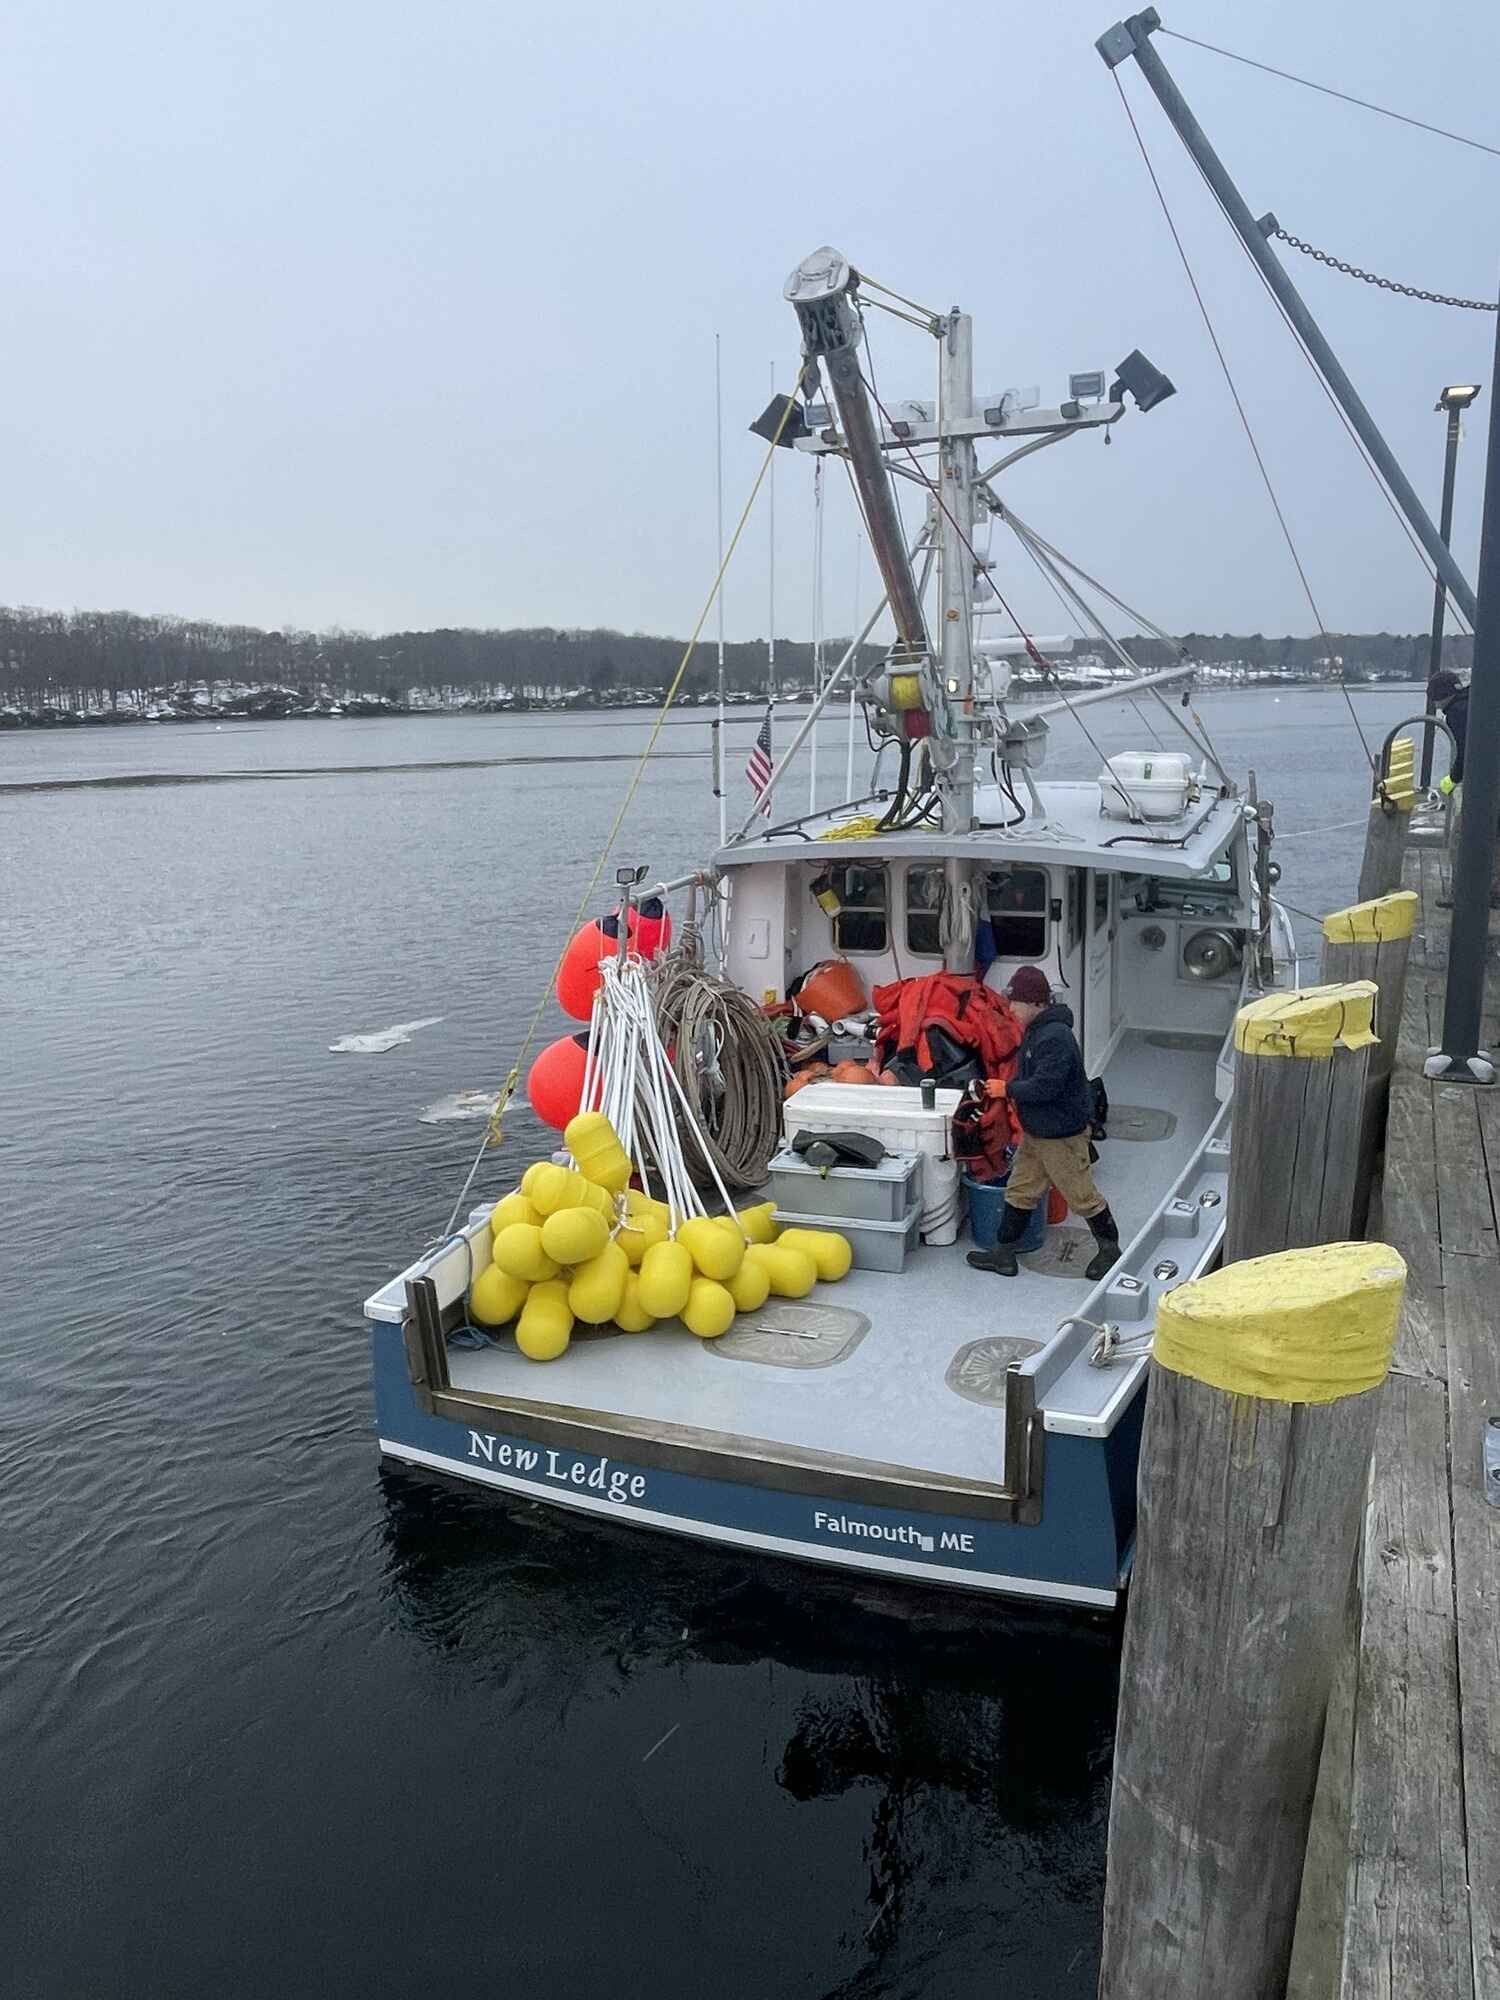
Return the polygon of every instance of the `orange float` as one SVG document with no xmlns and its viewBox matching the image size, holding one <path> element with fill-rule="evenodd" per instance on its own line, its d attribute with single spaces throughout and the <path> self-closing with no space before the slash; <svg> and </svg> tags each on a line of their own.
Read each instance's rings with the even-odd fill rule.
<svg viewBox="0 0 1500 2000">
<path fill-rule="evenodd" d="M 846 958 L 833 958 L 819 964 L 806 978 L 795 996 L 795 1004 L 802 1014 L 816 1014 L 828 1022 L 865 1012 L 868 1002 L 862 978 Z"/>
<path fill-rule="evenodd" d="M 588 1037 L 580 1033 L 560 1038 L 542 1050 L 532 1063 L 527 1079 L 527 1095 L 532 1108 L 541 1120 L 561 1132 L 583 1108 L 582 1097 Z"/>
<path fill-rule="evenodd" d="M 556 996 L 564 1011 L 574 1018 L 584 1022 L 591 1018 L 593 1001 L 601 982 L 600 963 L 617 952 L 618 916 L 614 913 L 586 924 L 570 942 L 559 967 L 556 982 Z M 672 933 L 671 920 L 659 898 L 650 898 L 637 909 L 633 904 L 629 914 L 630 949 L 649 960 L 669 945 Z"/>
</svg>

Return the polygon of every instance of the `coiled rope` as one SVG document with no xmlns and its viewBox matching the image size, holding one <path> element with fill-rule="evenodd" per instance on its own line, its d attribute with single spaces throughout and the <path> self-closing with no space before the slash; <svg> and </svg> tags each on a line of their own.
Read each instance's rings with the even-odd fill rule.
<svg viewBox="0 0 1500 2000">
<path fill-rule="evenodd" d="M 780 1142 L 781 1110 L 787 1073 L 777 1032 L 756 1003 L 732 984 L 704 970 L 684 952 L 677 950 L 651 968 L 650 983 L 659 1041 L 667 1049 L 687 1116 L 678 1116 L 679 1140 L 690 1178 L 701 1187 L 720 1181 L 738 1190 L 755 1189 L 765 1183 L 770 1160 Z"/>
</svg>

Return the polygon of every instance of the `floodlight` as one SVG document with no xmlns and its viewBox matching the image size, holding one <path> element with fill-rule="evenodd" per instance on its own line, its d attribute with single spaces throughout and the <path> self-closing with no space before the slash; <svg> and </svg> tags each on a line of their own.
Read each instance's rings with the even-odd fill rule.
<svg viewBox="0 0 1500 2000">
<path fill-rule="evenodd" d="M 1438 403 L 1435 407 L 1439 410 L 1460 411 L 1468 407 L 1481 391 L 1481 384 L 1460 384 L 1446 387 L 1442 390 Z"/>
<path fill-rule="evenodd" d="M 1111 401 L 1119 402 L 1125 392 L 1129 393 L 1143 414 L 1175 394 L 1175 385 L 1137 349 L 1118 365 L 1115 381 L 1110 392 Z"/>
</svg>

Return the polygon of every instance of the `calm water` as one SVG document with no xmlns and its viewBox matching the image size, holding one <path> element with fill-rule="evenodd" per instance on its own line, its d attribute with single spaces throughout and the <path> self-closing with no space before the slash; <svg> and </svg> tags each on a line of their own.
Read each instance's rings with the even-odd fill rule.
<svg viewBox="0 0 1500 2000">
<path fill-rule="evenodd" d="M 460 1981 L 497 1993 L 754 1996 L 1083 1996 L 1093 1993 L 1117 1650 L 1107 1629 L 847 1586 L 381 1472 L 372 1447 L 360 1302 L 442 1224 L 477 1136 L 473 1125 L 418 1123 L 424 1105 L 501 1079 L 629 774 L 615 759 L 645 739 L 636 717 L 302 723 L 0 735 L 0 787 L 84 778 L 245 773 L 241 781 L 0 791 L 0 1207 L 7 1249 L 0 1373 L 0 1623 L 7 1822 L 0 1848 L 0 1976 L 9 1999 L 417 1995 Z M 1288 834 L 1357 818 L 1368 786 L 1340 696 L 1217 696 L 1202 710 L 1231 769 L 1254 763 Z M 651 772 L 618 855 L 669 872 L 700 857 L 715 825 L 704 761 L 677 755 Z M 1361 835 L 1353 828 L 1285 843 L 1283 893 L 1311 912 L 1348 899 Z M 330 1055 L 339 1036 L 435 1015 L 442 1020 L 382 1056 Z M 1090 715 L 1107 749 L 1150 740 L 1125 707 Z M 1091 773 L 1096 755 L 1063 723 L 1050 761 L 1060 773 Z M 526 1112 L 514 1117 L 506 1182 L 545 1145 Z M 1358 698 L 1372 736 L 1416 704 L 1402 693 Z M 702 752 L 699 720 L 664 733 L 664 749 Z M 437 771 L 352 768 L 565 756 Z M 756 722 L 737 722 L 736 775 Z"/>
</svg>

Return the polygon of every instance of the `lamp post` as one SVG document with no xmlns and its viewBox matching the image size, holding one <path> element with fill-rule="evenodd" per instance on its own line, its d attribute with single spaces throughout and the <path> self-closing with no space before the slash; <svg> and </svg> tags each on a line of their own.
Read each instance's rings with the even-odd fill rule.
<svg viewBox="0 0 1500 2000">
<path fill-rule="evenodd" d="M 1496 1065 L 1483 1049 L 1480 1040 L 1488 946 L 1489 895 L 1493 878 L 1497 822 L 1500 818 L 1500 395 L 1491 398 L 1474 626 L 1474 646 L 1464 764 L 1463 801 L 1453 875 L 1453 916 L 1444 1004 L 1441 1048 L 1430 1053 L 1424 1065 L 1425 1075 L 1488 1084 L 1495 1082 Z M 1497 319 L 1496 370 L 1500 373 L 1500 323 Z"/>
<path fill-rule="evenodd" d="M 1450 545 L 1457 455 L 1461 414 L 1479 394 L 1481 385 L 1461 384 L 1445 386 L 1435 407 L 1440 412 L 1447 411 L 1446 445 L 1439 528 L 1440 537 L 1445 546 Z M 1447 590 L 1440 574 L 1436 582 L 1428 670 L 1428 683 L 1441 667 Z M 1419 783 L 1424 789 L 1430 784 L 1435 731 L 1429 727 L 1424 729 Z M 1429 696 L 1425 710 L 1430 717 L 1436 712 Z"/>
</svg>

